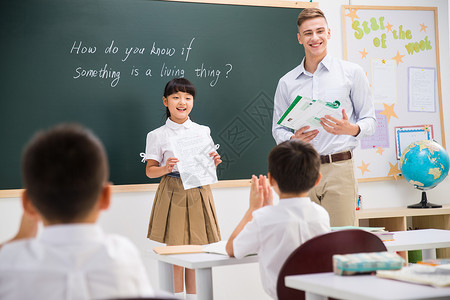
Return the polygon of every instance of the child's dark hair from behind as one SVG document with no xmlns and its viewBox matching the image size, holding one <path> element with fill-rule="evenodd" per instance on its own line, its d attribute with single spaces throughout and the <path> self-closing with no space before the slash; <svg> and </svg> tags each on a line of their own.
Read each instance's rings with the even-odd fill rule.
<svg viewBox="0 0 450 300">
<path fill-rule="evenodd" d="M 189 94 L 193 96 L 194 100 L 196 95 L 196 90 L 194 86 L 188 79 L 184 78 L 174 78 L 167 83 L 164 90 L 164 94 L 163 96 L 167 98 L 169 96 L 175 93 L 180 92 L 184 92 Z M 168 108 L 166 106 L 166 117 L 169 118 L 170 116 L 170 112 Z"/>
<path fill-rule="evenodd" d="M 300 193 L 307 192 L 315 185 L 320 173 L 320 156 L 311 144 L 298 140 L 293 139 L 284 142 L 273 148 L 268 157 L 268 166 L 270 174 L 276 181 L 281 193 Z"/>
<path fill-rule="evenodd" d="M 63 223 L 72 223 L 84 217 L 95 205 L 107 179 L 109 172 L 106 154 L 101 142 L 88 130 L 79 125 L 73 124 L 64 124 L 47 131 L 37 133 L 24 150 L 22 162 L 22 170 L 24 187 L 32 203 L 36 208 L 47 220 Z"/>
</svg>

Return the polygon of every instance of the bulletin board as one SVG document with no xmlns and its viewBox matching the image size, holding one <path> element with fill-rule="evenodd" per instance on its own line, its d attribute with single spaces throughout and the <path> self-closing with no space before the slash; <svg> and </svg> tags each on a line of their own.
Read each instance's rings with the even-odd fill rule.
<svg viewBox="0 0 450 300">
<path fill-rule="evenodd" d="M 344 58 L 362 66 L 366 73 L 372 90 L 377 121 L 375 135 L 361 139 L 360 145 L 354 150 L 355 172 L 359 182 L 383 180 L 395 180 L 402 177 L 398 162 L 402 152 L 411 142 L 424 139 L 433 139 L 445 147 L 445 141 L 442 105 L 440 71 L 437 7 L 397 7 L 375 6 L 355 6 L 347 5 L 342 7 Z"/>
</svg>

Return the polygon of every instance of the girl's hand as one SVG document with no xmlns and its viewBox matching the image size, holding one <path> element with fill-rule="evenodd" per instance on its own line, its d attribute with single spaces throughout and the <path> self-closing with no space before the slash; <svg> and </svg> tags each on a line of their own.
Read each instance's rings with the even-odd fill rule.
<svg viewBox="0 0 450 300">
<path fill-rule="evenodd" d="M 171 173 L 172 172 L 174 167 L 179 160 L 177 158 L 171 157 L 170 156 L 167 161 L 165 166 L 167 171 L 167 173 Z"/>
<path fill-rule="evenodd" d="M 213 151 L 209 153 L 210 157 L 212 157 L 214 161 L 215 165 L 215 167 L 216 167 L 222 162 L 221 157 L 216 151 Z"/>
</svg>

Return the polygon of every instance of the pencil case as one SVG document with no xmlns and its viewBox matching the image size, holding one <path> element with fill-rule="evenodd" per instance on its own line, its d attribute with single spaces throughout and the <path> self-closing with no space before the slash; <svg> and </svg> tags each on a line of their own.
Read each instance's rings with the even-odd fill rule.
<svg viewBox="0 0 450 300">
<path fill-rule="evenodd" d="M 351 275 L 358 274 L 369 273 L 373 272 L 377 270 L 394 270 L 401 269 L 404 263 L 404 259 L 395 253 L 385 252 L 372 252 L 368 253 L 360 253 L 340 255 L 333 255 L 333 270 L 335 274 L 340 275 Z"/>
</svg>

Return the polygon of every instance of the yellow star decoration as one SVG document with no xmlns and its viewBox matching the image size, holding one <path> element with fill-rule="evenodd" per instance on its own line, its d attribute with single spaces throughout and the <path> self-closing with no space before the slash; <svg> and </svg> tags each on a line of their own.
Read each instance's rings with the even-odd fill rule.
<svg viewBox="0 0 450 300">
<path fill-rule="evenodd" d="M 398 120 L 398 117 L 394 111 L 394 106 L 395 104 L 390 105 L 390 106 L 384 103 L 383 102 L 384 108 L 384 109 L 380 114 L 386 115 L 388 123 L 390 122 L 390 118 L 392 117 L 396 117 Z"/>
<path fill-rule="evenodd" d="M 430 126 L 426 125 L 424 127 L 424 132 L 430 132 Z"/>
<path fill-rule="evenodd" d="M 398 167 L 398 162 L 394 165 L 389 162 L 390 168 L 390 172 L 389 170 L 388 176 L 392 176 L 391 175 L 397 180 L 398 174 L 402 173 L 401 172 Z"/>
<path fill-rule="evenodd" d="M 382 63 L 385 64 L 386 62 L 386 60 L 384 59 L 382 59 Z"/>
<path fill-rule="evenodd" d="M 423 23 L 419 25 L 421 26 L 420 32 L 423 31 L 426 33 L 426 28 L 429 26 L 427 26 Z"/>
<path fill-rule="evenodd" d="M 360 18 L 356 15 L 357 9 L 349 9 L 350 11 L 350 13 L 344 16 L 347 16 L 351 18 L 352 20 L 352 24 L 355 18 L 358 19 Z"/>
<path fill-rule="evenodd" d="M 362 165 L 357 167 L 361 170 L 363 176 L 366 171 L 369 172 L 371 171 L 368 168 L 368 167 L 370 164 L 371 163 L 365 164 L 363 160 L 362 162 Z"/>
<path fill-rule="evenodd" d="M 382 157 L 382 155 L 385 150 L 380 146 L 381 147 L 377 147 L 376 153 L 380 154 Z"/>
<path fill-rule="evenodd" d="M 390 25 L 388 21 L 388 25 L 385 26 L 387 30 L 387 32 L 391 31 L 392 33 L 392 29 L 393 25 L 391 23 Z"/>
<path fill-rule="evenodd" d="M 402 62 L 403 64 L 402 57 L 406 56 L 405 55 L 401 55 L 400 56 L 399 51 L 397 51 L 397 55 L 393 57 L 392 58 L 392 59 L 397 61 L 397 68 L 400 62 Z"/>
<path fill-rule="evenodd" d="M 364 59 L 362 58 L 368 58 L 366 57 L 368 53 L 368 52 L 365 51 L 365 47 L 363 50 L 364 51 L 359 51 L 359 53 L 363 56 L 360 58 Z"/>
</svg>

